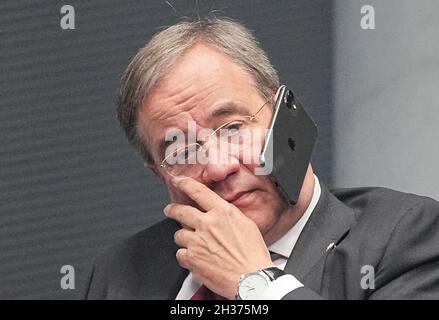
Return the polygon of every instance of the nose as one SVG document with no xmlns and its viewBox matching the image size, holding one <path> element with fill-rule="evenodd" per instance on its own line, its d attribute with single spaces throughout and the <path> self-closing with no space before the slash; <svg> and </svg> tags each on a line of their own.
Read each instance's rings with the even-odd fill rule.
<svg viewBox="0 0 439 320">
<path fill-rule="evenodd" d="M 203 170 L 202 177 L 205 183 L 219 182 L 224 180 L 230 175 L 240 170 L 240 165 L 239 160 L 235 157 L 217 147 L 210 147 L 208 153 L 208 161 Z"/>
</svg>

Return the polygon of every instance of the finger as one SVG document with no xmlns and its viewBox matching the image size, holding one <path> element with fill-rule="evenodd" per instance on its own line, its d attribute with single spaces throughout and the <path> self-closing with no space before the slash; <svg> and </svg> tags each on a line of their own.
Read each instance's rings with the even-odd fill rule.
<svg viewBox="0 0 439 320">
<path fill-rule="evenodd" d="M 188 269 L 187 258 L 187 249 L 185 248 L 181 248 L 177 250 L 176 254 L 176 258 L 181 267 Z"/>
<path fill-rule="evenodd" d="M 183 228 L 194 231 L 194 230 L 195 229 L 191 228 L 183 223 L 179 223 L 181 224 Z"/>
<path fill-rule="evenodd" d="M 186 194 L 202 208 L 207 211 L 209 211 L 216 207 L 223 206 L 228 203 L 205 185 L 189 177 L 179 176 L 175 176 L 170 180 L 175 186 Z"/>
<path fill-rule="evenodd" d="M 196 229 L 199 224 L 200 224 L 202 216 L 202 212 L 195 208 L 191 206 L 180 204 L 175 203 L 171 203 L 164 208 L 164 212 L 167 217 L 177 221 L 184 225 L 190 227 L 188 228 Z"/>
<path fill-rule="evenodd" d="M 187 229 L 184 229 L 184 228 L 179 230 L 174 233 L 174 240 L 177 245 L 181 247 L 187 248 L 193 240 L 194 238 L 195 232 Z"/>
</svg>

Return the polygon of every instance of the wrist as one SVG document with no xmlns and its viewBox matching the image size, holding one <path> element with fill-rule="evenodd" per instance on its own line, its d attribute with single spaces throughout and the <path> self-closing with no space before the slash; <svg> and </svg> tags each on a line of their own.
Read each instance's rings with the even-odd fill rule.
<svg viewBox="0 0 439 320">
<path fill-rule="evenodd" d="M 286 275 L 284 271 L 278 268 L 274 267 L 269 267 L 257 271 L 241 275 L 237 288 L 235 298 L 238 300 L 256 300 L 261 298 L 264 294 L 273 284 L 278 279 Z"/>
<path fill-rule="evenodd" d="M 291 274 L 286 274 L 280 277 L 271 283 L 271 285 L 256 299 L 261 300 L 280 300 L 290 292 L 303 286 L 304 285 Z"/>
</svg>

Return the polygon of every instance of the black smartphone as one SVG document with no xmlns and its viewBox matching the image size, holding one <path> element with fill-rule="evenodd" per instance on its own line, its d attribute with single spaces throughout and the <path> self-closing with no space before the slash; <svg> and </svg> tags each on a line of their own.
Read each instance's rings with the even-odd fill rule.
<svg viewBox="0 0 439 320">
<path fill-rule="evenodd" d="M 259 158 L 262 172 L 269 175 L 271 179 L 289 203 L 294 204 L 297 202 L 317 137 L 317 126 L 305 110 L 293 91 L 285 86 L 280 86 L 268 132 Z"/>
</svg>

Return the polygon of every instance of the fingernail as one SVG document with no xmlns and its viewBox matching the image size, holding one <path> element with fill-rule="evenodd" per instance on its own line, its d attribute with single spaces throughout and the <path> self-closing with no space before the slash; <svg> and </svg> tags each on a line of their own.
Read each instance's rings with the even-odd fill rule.
<svg viewBox="0 0 439 320">
<path fill-rule="evenodd" d="M 187 177 L 183 176 L 172 176 L 171 181 L 171 183 L 175 186 L 177 186 L 177 183 Z"/>
<path fill-rule="evenodd" d="M 169 209 L 171 205 L 169 203 L 163 210 L 164 213 L 167 217 L 168 215 Z"/>
</svg>

